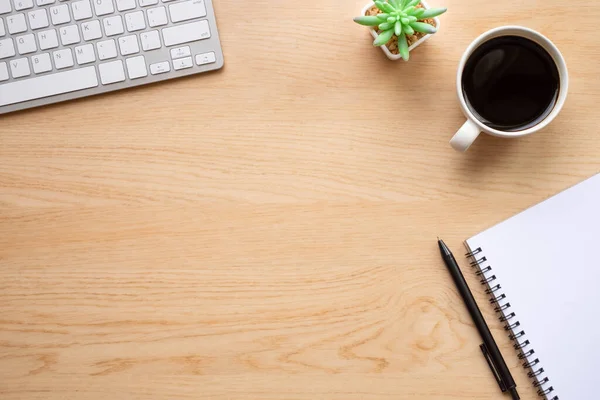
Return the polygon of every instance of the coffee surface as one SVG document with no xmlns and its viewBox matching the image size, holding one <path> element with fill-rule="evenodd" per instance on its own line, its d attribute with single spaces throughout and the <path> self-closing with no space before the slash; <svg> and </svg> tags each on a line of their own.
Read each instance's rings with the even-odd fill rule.
<svg viewBox="0 0 600 400">
<path fill-rule="evenodd" d="M 466 63 L 462 76 L 462 90 L 468 106 L 478 119 L 492 128 L 504 131 L 517 131 L 527 129 L 538 124 L 551 112 L 557 100 L 560 88 L 559 72 L 553 59 L 545 49 L 536 43 L 526 38 L 514 36 L 505 36 L 488 40 L 473 52 Z"/>
</svg>

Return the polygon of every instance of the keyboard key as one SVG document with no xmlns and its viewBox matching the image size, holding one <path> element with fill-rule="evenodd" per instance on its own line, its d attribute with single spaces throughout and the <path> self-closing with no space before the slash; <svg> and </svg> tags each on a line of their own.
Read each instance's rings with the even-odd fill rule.
<svg viewBox="0 0 600 400">
<path fill-rule="evenodd" d="M 24 80 L 15 81 L 2 85 L 2 96 L 0 96 L 0 106 L 8 105 L 45 97 L 82 90 L 98 86 L 98 81 L 95 68 L 92 66 L 88 67 L 75 69 L 54 74 L 50 74 Z"/>
<path fill-rule="evenodd" d="M 109 17 L 103 19 L 103 24 L 106 36 L 112 36 L 124 33 L 124 31 L 122 19 L 120 15 Z"/>
<path fill-rule="evenodd" d="M 0 82 L 3 81 L 5 81 L 9 79 L 9 76 L 7 64 L 4 62 L 0 62 Z"/>
<path fill-rule="evenodd" d="M 11 73 L 14 78 L 18 78 L 31 75 L 29 63 L 27 58 L 21 58 L 19 59 L 11 60 L 10 63 Z"/>
<path fill-rule="evenodd" d="M 63 46 L 66 46 L 80 42 L 80 38 L 79 31 L 77 25 L 71 25 L 60 28 L 59 30 Z"/>
<path fill-rule="evenodd" d="M 150 65 L 150 71 L 152 75 L 155 75 L 168 72 L 170 71 L 170 65 L 168 61 L 164 61 L 164 62 L 155 63 Z"/>
<path fill-rule="evenodd" d="M 137 37 L 134 35 L 127 36 L 121 37 L 118 40 L 120 51 L 123 56 L 134 54 L 139 52 L 139 47 Z"/>
<path fill-rule="evenodd" d="M 172 59 L 180 58 L 190 56 L 191 54 L 190 47 L 188 46 L 184 46 L 180 47 L 174 48 L 170 50 L 170 54 Z"/>
<path fill-rule="evenodd" d="M 163 3 L 166 3 L 171 2 L 176 0 L 162 0 Z"/>
<path fill-rule="evenodd" d="M 0 37 L 5 36 L 6 33 L 4 23 L 1 17 L 0 20 Z"/>
<path fill-rule="evenodd" d="M 146 32 L 140 34 L 140 37 L 143 51 L 148 51 L 161 48 L 161 44 L 159 34 L 157 30 Z"/>
<path fill-rule="evenodd" d="M 205 53 L 196 55 L 195 60 L 197 65 L 203 65 L 213 63 L 217 62 L 216 61 L 216 57 L 214 52 L 209 52 Z"/>
<path fill-rule="evenodd" d="M 42 6 L 51 4 L 55 3 L 55 0 L 36 0 L 36 4 L 39 6 Z"/>
<path fill-rule="evenodd" d="M 96 61 L 95 53 L 94 50 L 94 46 L 91 44 L 86 44 L 86 45 L 75 47 L 75 52 L 77 63 L 80 65 L 85 64 Z"/>
<path fill-rule="evenodd" d="M 112 0 L 95 0 L 93 1 L 94 5 L 94 8 L 97 16 L 101 16 L 113 13 L 114 12 L 114 8 Z"/>
<path fill-rule="evenodd" d="M 74 65 L 72 53 L 71 49 L 67 48 L 53 52 L 54 62 L 56 69 L 62 69 L 71 67 Z"/>
<path fill-rule="evenodd" d="M 171 22 L 179 22 L 198 18 L 206 16 L 206 9 L 204 4 L 204 0 L 189 0 L 169 5 L 169 12 L 171 16 Z"/>
<path fill-rule="evenodd" d="M 21 14 L 17 14 L 9 16 L 6 19 L 7 24 L 9 33 L 12 34 L 24 32 L 27 30 L 27 26 L 25 18 L 25 14 L 19 13 Z"/>
<path fill-rule="evenodd" d="M 40 46 L 40 50 L 45 50 L 58 47 L 58 39 L 56 31 L 53 29 L 44 31 L 38 32 L 38 39 Z"/>
<path fill-rule="evenodd" d="M 35 38 L 33 34 L 27 34 L 27 35 L 16 37 L 17 48 L 20 55 L 36 52 L 37 48 Z"/>
<path fill-rule="evenodd" d="M 175 70 L 179 70 L 183 69 L 190 68 L 193 66 L 192 59 L 191 57 L 188 57 L 179 59 L 173 61 L 173 65 Z"/>
<path fill-rule="evenodd" d="M 155 27 L 165 25 L 169 22 L 168 21 L 165 7 L 160 7 L 152 8 L 147 10 L 148 23 L 150 27 Z"/>
<path fill-rule="evenodd" d="M 145 7 L 147 6 L 154 5 L 158 4 L 158 0 L 139 0 L 140 7 Z"/>
<path fill-rule="evenodd" d="M 112 38 L 111 40 L 102 41 L 97 43 L 96 46 L 98 52 L 98 56 L 100 60 L 104 60 L 117 57 L 117 52 L 115 42 Z"/>
<path fill-rule="evenodd" d="M 100 23 L 97 19 L 92 21 L 86 22 L 81 24 L 81 28 L 83 35 L 84 40 L 87 41 L 101 38 L 102 34 L 100 26 Z"/>
<path fill-rule="evenodd" d="M 8 38 L 6 39 L 0 40 L 0 59 L 11 57 L 15 55 L 15 51 L 14 44 L 12 38 Z"/>
<path fill-rule="evenodd" d="M 117 6 L 118 11 L 125 11 L 129 10 L 137 8 L 136 7 L 136 1 L 134 0 L 116 0 Z"/>
<path fill-rule="evenodd" d="M 142 30 L 146 28 L 144 14 L 141 10 L 137 12 L 125 14 L 125 19 L 128 32 L 133 32 L 138 30 Z"/>
<path fill-rule="evenodd" d="M 11 0 L 0 0 L 0 14 L 3 14 L 8 13 L 12 11 L 12 7 L 10 1 Z"/>
<path fill-rule="evenodd" d="M 57 25 L 67 23 L 71 21 L 68 5 L 65 4 L 56 6 L 50 8 L 51 19 L 53 25 Z"/>
<path fill-rule="evenodd" d="M 33 0 L 15 0 L 14 2 L 15 10 L 19 11 L 22 10 L 26 9 L 33 8 L 34 4 L 33 5 Z"/>
<path fill-rule="evenodd" d="M 38 74 L 51 71 L 52 69 L 51 59 L 49 53 L 44 53 L 36 55 L 31 57 L 33 68 L 34 74 Z"/>
<path fill-rule="evenodd" d="M 71 4 L 71 6 L 73 13 L 73 18 L 77 21 L 93 17 L 91 6 L 89 0 L 79 0 L 81 1 L 76 1 Z"/>
<path fill-rule="evenodd" d="M 103 85 L 112 84 L 112 83 L 121 82 L 125 80 L 125 75 L 123 67 L 123 63 L 120 59 L 112 62 L 101 64 L 99 66 L 100 78 Z"/>
<path fill-rule="evenodd" d="M 128 75 L 131 80 L 147 76 L 148 74 L 145 60 L 144 56 L 139 56 L 126 59 L 126 63 Z"/>
<path fill-rule="evenodd" d="M 208 21 L 203 20 L 200 21 L 179 25 L 162 29 L 162 33 L 165 46 L 172 46 L 204 39 L 211 38 Z"/>
<path fill-rule="evenodd" d="M 38 29 L 45 28 L 49 26 L 49 22 L 47 12 L 44 8 L 28 12 L 29 24 L 32 30 Z"/>
</svg>

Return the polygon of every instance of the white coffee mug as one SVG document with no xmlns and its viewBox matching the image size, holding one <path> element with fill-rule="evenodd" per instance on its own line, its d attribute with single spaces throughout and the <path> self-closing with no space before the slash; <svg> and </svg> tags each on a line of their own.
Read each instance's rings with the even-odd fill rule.
<svg viewBox="0 0 600 400">
<path fill-rule="evenodd" d="M 500 137 L 511 138 L 526 136 L 542 129 L 550 123 L 558 114 L 562 108 L 566 99 L 568 90 L 568 72 L 564 58 L 556 46 L 547 38 L 541 34 L 528 28 L 517 26 L 503 26 L 491 30 L 481 35 L 470 44 L 464 53 L 460 61 L 457 74 L 457 92 L 461 108 L 467 120 L 450 141 L 450 145 L 457 151 L 464 152 L 472 145 L 481 132 Z M 468 107 L 464 97 L 462 86 L 462 80 L 463 70 L 468 59 L 477 48 L 487 41 L 502 36 L 520 36 L 531 40 L 543 47 L 553 59 L 559 72 L 559 95 L 552 111 L 536 125 L 519 131 L 504 131 L 495 129 L 486 125 L 477 118 Z"/>
</svg>

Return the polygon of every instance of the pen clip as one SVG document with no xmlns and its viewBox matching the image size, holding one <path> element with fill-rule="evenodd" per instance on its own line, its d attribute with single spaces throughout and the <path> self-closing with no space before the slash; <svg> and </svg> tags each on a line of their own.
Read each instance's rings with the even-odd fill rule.
<svg viewBox="0 0 600 400">
<path fill-rule="evenodd" d="M 493 362 L 485 345 L 485 343 L 484 343 L 479 346 L 496 380 L 497 381 L 502 392 L 506 392 L 507 389 L 498 372 L 496 367 Z"/>
</svg>

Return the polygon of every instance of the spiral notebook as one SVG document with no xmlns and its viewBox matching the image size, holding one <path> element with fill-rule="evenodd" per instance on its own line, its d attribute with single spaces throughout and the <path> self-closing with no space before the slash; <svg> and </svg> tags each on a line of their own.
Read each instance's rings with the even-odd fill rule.
<svg viewBox="0 0 600 400">
<path fill-rule="evenodd" d="M 466 244 L 474 266 L 502 321 L 524 367 L 541 397 L 551 400 L 583 400 L 599 398 L 596 378 L 600 365 L 600 173 L 591 178 L 467 240 Z"/>
</svg>

